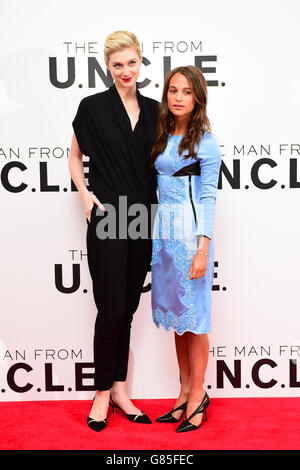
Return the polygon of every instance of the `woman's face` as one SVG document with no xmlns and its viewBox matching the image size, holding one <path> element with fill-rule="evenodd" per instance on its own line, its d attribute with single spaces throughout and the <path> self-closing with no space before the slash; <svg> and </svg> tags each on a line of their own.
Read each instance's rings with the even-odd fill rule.
<svg viewBox="0 0 300 470">
<path fill-rule="evenodd" d="M 170 79 L 167 95 L 168 108 L 175 118 L 188 118 L 191 114 L 194 108 L 195 100 L 193 96 L 191 87 L 189 82 L 185 76 L 181 73 L 177 73 Z"/>
<path fill-rule="evenodd" d="M 139 76 L 142 59 L 134 48 L 129 47 L 113 53 L 109 56 L 107 67 L 109 69 L 117 87 L 120 88 L 131 88 L 136 82 Z"/>
</svg>

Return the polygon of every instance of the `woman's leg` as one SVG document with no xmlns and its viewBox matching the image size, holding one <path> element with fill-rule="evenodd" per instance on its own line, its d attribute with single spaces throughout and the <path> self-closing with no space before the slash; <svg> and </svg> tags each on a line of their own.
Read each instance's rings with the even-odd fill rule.
<svg viewBox="0 0 300 470">
<path fill-rule="evenodd" d="M 95 303 L 98 310 L 95 326 L 94 339 L 95 390 L 96 388 L 95 398 L 89 416 L 94 419 L 99 420 L 107 416 L 107 412 L 109 401 L 110 390 L 113 385 L 114 379 L 114 372 L 117 355 L 118 340 L 125 316 L 126 298 L 127 252 L 128 245 L 127 240 L 109 239 L 99 239 L 96 234 L 96 227 L 97 219 L 94 214 L 88 227 L 87 238 L 88 263 L 93 283 L 93 290 Z"/>
<path fill-rule="evenodd" d="M 209 341 L 207 333 L 197 335 L 193 333 L 188 333 L 189 339 L 190 362 L 191 370 L 191 384 L 187 409 L 187 416 L 188 418 L 196 409 L 200 405 L 205 393 L 203 386 L 208 359 L 209 349 Z M 200 425 L 202 418 L 202 414 L 198 414 L 189 421 L 196 426 Z"/>
<path fill-rule="evenodd" d="M 102 240 L 97 246 L 97 250 L 90 250 L 88 254 L 90 261 L 93 257 L 93 288 L 95 304 L 98 310 L 95 326 L 94 337 L 95 389 L 105 391 L 112 387 L 114 380 L 114 373 L 117 357 L 118 341 L 123 325 L 126 312 L 126 277 L 127 255 L 127 240 Z"/>
<path fill-rule="evenodd" d="M 175 331 L 174 335 L 176 351 L 177 358 L 180 374 L 180 392 L 175 404 L 174 407 L 175 408 L 181 405 L 187 401 L 190 390 L 191 382 L 191 371 L 189 354 L 188 333 L 184 333 L 183 335 L 178 335 Z M 182 414 L 182 410 L 179 410 L 171 414 L 178 420 Z"/>
<path fill-rule="evenodd" d="M 100 391 L 96 390 L 94 401 L 92 405 L 92 407 L 89 414 L 89 417 L 97 421 L 98 421 L 107 417 L 108 410 L 109 404 L 110 390 L 102 391 L 103 390 Z"/>
<path fill-rule="evenodd" d="M 134 406 L 128 396 L 125 383 L 127 375 L 131 327 L 133 316 L 138 307 L 144 282 L 150 265 L 152 246 L 151 239 L 138 239 L 136 240 L 128 239 L 128 256 L 126 282 L 126 309 L 123 325 L 118 339 L 116 363 L 115 362 L 114 383 L 112 389 L 112 396 L 114 401 L 128 414 L 139 414 L 139 409 Z"/>
</svg>

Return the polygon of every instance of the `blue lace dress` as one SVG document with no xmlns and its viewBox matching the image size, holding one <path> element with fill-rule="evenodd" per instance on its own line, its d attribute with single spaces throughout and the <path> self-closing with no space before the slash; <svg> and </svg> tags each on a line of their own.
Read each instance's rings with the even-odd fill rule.
<svg viewBox="0 0 300 470">
<path fill-rule="evenodd" d="M 216 194 L 221 160 L 221 152 L 214 136 L 206 131 L 198 146 L 196 160 L 191 158 L 183 159 L 178 153 L 178 147 L 182 137 L 170 135 L 164 152 L 158 156 L 154 165 L 158 175 L 159 204 L 154 223 L 152 257 L 152 306 L 153 320 L 158 328 L 161 324 L 166 330 L 173 329 L 180 335 L 188 331 L 198 334 L 211 332 L 211 297 L 214 269 L 214 251 L 212 231 L 214 218 Z M 191 263 L 197 249 L 200 234 L 210 238 L 208 254 L 208 265 L 206 275 L 199 279 L 189 279 L 189 271 Z"/>
</svg>

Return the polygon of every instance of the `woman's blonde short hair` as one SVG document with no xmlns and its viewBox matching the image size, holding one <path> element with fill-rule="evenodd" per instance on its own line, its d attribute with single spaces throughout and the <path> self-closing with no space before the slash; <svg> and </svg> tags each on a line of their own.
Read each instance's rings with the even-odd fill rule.
<svg viewBox="0 0 300 470">
<path fill-rule="evenodd" d="M 131 47 L 135 49 L 140 57 L 142 57 L 142 53 L 140 44 L 136 36 L 132 33 L 128 31 L 116 31 L 109 35 L 106 39 L 104 45 L 104 55 L 105 63 L 107 64 L 109 60 L 109 56 L 113 53 L 121 50 L 128 47 Z"/>
</svg>

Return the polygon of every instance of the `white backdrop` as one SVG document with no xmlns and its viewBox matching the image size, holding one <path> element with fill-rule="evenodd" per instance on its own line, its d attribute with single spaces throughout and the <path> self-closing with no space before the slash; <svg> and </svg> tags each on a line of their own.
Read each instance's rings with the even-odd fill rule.
<svg viewBox="0 0 300 470">
<path fill-rule="evenodd" d="M 88 80 L 88 69 L 95 60 L 106 74 L 102 50 L 106 36 L 119 28 L 134 31 L 142 43 L 145 61 L 139 81 L 149 78 L 150 83 L 139 91 L 160 101 L 165 70 L 179 65 L 202 64 L 206 79 L 213 82 L 209 88 L 209 116 L 223 155 L 223 161 L 214 228 L 216 274 L 213 293 L 213 330 L 210 336 L 210 356 L 205 385 L 212 397 L 273 396 L 299 396 L 300 379 L 299 278 L 299 204 L 300 170 L 299 106 L 300 102 L 299 27 L 300 6 L 297 0 L 278 1 L 200 0 L 164 2 L 101 2 L 96 0 L 38 1 L 1 0 L 0 114 L 1 210 L 1 273 L 0 396 L 2 400 L 86 399 L 91 397 L 92 339 L 96 312 L 87 264 L 85 242 L 86 222 L 82 204 L 77 191 L 72 191 L 67 161 L 72 132 L 71 124 L 81 98 L 107 88 L 96 72 L 95 87 Z M 151 316 L 151 293 L 149 289 L 143 295 L 133 323 L 128 380 L 129 393 L 134 398 L 174 398 L 178 390 L 178 374 L 172 333 L 154 327 Z M 152 281 L 149 273 L 144 286 Z"/>
</svg>

